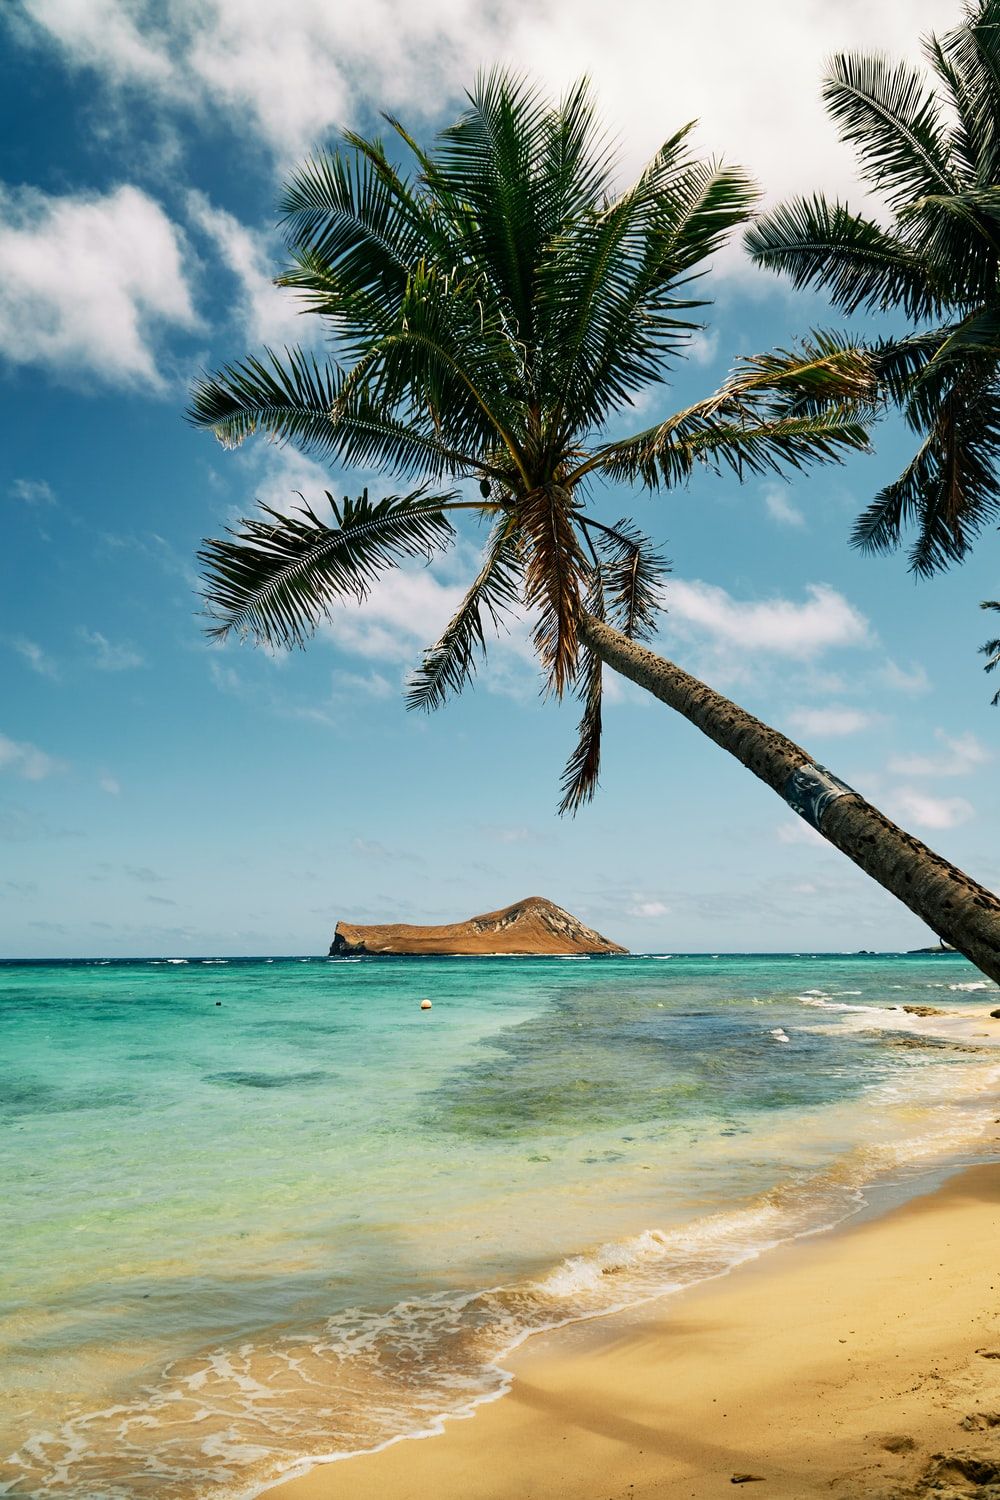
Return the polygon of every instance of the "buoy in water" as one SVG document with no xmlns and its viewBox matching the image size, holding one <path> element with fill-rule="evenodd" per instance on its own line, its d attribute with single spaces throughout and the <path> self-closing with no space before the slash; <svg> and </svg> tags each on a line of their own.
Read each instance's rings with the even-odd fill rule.
<svg viewBox="0 0 1000 1500">
<path fill-rule="evenodd" d="M 432 1009 L 432 1003 L 429 998 L 425 998 L 421 1001 L 420 1006 L 421 1010 L 426 1011 Z"/>
</svg>

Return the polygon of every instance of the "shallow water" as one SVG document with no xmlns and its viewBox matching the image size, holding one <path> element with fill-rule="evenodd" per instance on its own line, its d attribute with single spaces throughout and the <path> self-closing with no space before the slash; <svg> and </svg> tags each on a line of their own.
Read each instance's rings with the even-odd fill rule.
<svg viewBox="0 0 1000 1500">
<path fill-rule="evenodd" d="M 987 1018 L 997 992 L 961 958 L 758 956 L 591 960 L 252 960 L 0 966 L 0 1161 L 6 1206 L 0 1315 L 0 1495 L 114 1500 L 248 1494 L 305 1458 L 345 1454 L 415 1432 L 504 1389 L 503 1355 L 531 1331 L 609 1310 L 721 1272 L 773 1244 L 842 1220 L 863 1203 L 866 1184 L 993 1148 L 1000 1026 Z M 910 1002 L 938 1006 L 950 1015 L 918 1019 L 897 1008 Z"/>
</svg>

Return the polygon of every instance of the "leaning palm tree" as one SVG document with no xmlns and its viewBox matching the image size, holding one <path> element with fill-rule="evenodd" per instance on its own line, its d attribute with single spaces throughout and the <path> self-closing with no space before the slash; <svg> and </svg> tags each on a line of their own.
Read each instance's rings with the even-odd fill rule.
<svg viewBox="0 0 1000 1500">
<path fill-rule="evenodd" d="M 287 515 L 268 509 L 202 550 L 213 633 L 238 632 L 273 646 L 301 645 L 338 600 L 364 595 L 382 570 L 448 546 L 462 515 L 473 512 L 490 523 L 479 571 L 457 611 L 409 684 L 410 707 L 433 709 L 470 680 L 491 628 L 522 606 L 534 621 L 534 644 L 551 692 L 577 691 L 583 702 L 579 739 L 564 774 L 562 810 L 574 810 L 594 792 L 599 772 L 603 667 L 613 667 L 676 709 L 747 766 L 823 834 L 990 974 L 1000 979 L 1000 902 L 901 830 L 800 748 L 642 644 L 656 630 L 665 562 L 628 519 L 610 525 L 588 502 L 594 481 L 638 481 L 651 489 L 683 482 L 699 462 L 745 475 L 799 467 L 863 448 L 871 372 L 866 355 L 819 334 L 798 348 L 745 360 L 713 395 L 627 438 L 608 437 L 608 424 L 682 352 L 694 329 L 698 269 L 751 210 L 755 190 L 743 172 L 691 156 L 686 128 L 668 140 L 629 188 L 615 190 L 613 155 L 599 133 L 585 84 L 554 109 L 523 81 L 499 71 L 480 81 L 465 113 L 426 153 L 395 120 L 388 121 L 412 167 L 397 168 L 381 141 L 348 134 L 339 150 L 310 159 L 291 179 L 281 205 L 291 262 L 278 283 L 297 292 L 335 341 L 338 362 L 323 365 L 301 350 L 249 358 L 199 382 L 193 394 L 190 417 L 232 447 L 257 431 L 316 455 L 414 485 L 406 493 L 313 505 Z"/>
<path fill-rule="evenodd" d="M 871 350 L 885 398 L 901 410 L 919 445 L 901 475 L 883 488 L 854 524 L 853 543 L 867 552 L 892 552 L 909 526 L 917 528 L 909 554 L 912 570 L 924 576 L 963 559 L 984 527 L 1000 515 L 1000 0 L 973 0 L 956 30 L 924 40 L 930 80 L 908 64 L 856 53 L 833 58 L 822 93 L 840 135 L 857 153 L 860 172 L 887 208 L 889 214 L 857 213 L 820 195 L 795 200 L 758 219 L 746 234 L 747 247 L 758 264 L 788 275 L 795 286 L 826 291 L 843 314 L 876 310 L 902 314 L 911 326 L 906 335 L 884 340 Z"/>
</svg>

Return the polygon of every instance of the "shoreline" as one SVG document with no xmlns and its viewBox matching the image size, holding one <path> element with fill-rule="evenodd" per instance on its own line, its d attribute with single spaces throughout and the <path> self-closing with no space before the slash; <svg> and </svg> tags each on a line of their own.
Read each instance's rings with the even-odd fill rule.
<svg viewBox="0 0 1000 1500">
<path fill-rule="evenodd" d="M 640 1500 L 662 1496 L 701 1500 L 732 1491 L 733 1475 L 760 1475 L 761 1495 L 800 1500 L 813 1496 L 918 1496 L 939 1479 L 967 1496 L 1000 1492 L 1000 1271 L 993 1270 L 1000 1227 L 1000 1162 L 961 1170 L 898 1206 L 871 1205 L 838 1227 L 775 1248 L 719 1277 L 630 1309 L 534 1335 L 503 1361 L 513 1380 L 504 1395 L 444 1421 L 441 1433 L 393 1442 L 379 1450 L 323 1463 L 269 1485 L 277 1500 L 518 1500 Z"/>
</svg>

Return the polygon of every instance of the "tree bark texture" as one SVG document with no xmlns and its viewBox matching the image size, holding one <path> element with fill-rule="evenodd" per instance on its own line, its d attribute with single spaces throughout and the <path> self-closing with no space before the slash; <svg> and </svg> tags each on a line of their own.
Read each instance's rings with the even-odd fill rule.
<svg viewBox="0 0 1000 1500">
<path fill-rule="evenodd" d="M 666 703 L 751 770 L 832 844 L 900 900 L 946 942 L 964 954 L 986 975 L 1000 983 L 1000 899 L 898 826 L 862 796 L 833 777 L 802 748 L 680 668 L 589 615 L 582 616 L 578 636 L 604 663 Z"/>
</svg>

